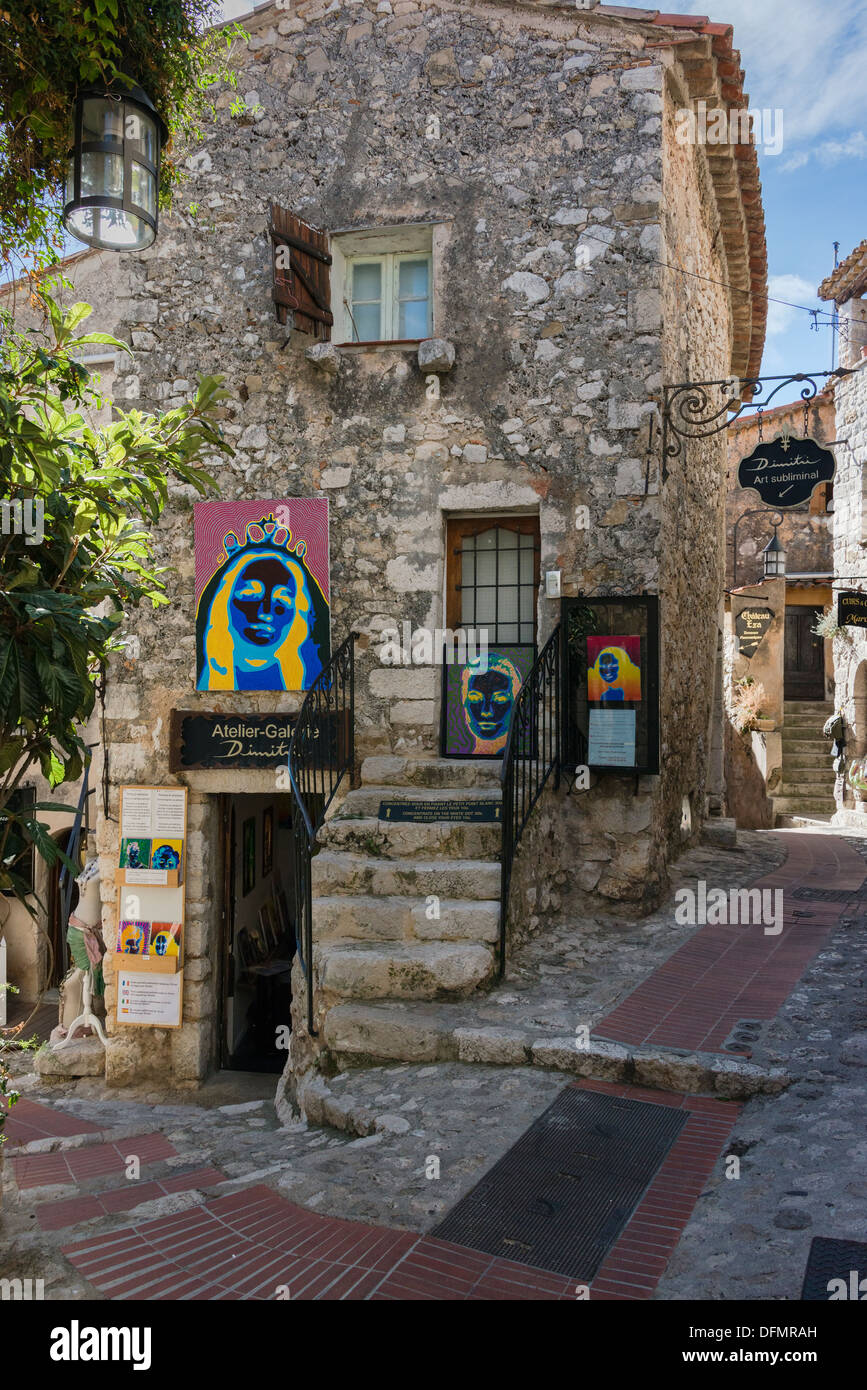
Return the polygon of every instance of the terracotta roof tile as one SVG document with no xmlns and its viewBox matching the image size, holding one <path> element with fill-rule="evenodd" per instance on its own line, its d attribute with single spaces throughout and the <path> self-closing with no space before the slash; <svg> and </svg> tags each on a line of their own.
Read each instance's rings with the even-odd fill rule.
<svg viewBox="0 0 867 1390">
<path fill-rule="evenodd" d="M 825 300 L 835 300 L 839 305 L 854 297 L 860 296 L 867 287 L 867 239 L 864 239 L 839 265 L 832 274 L 824 279 L 818 288 L 818 298 Z"/>
</svg>

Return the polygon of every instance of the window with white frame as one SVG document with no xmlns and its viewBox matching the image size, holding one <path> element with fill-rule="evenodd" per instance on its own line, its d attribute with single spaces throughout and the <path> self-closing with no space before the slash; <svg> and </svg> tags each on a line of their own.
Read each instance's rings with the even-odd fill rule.
<svg viewBox="0 0 867 1390">
<path fill-rule="evenodd" d="M 332 303 L 335 310 L 335 341 L 350 343 L 423 340 L 433 335 L 434 302 L 432 230 L 430 226 L 409 226 L 392 229 L 377 229 L 333 237 L 334 266 Z"/>
</svg>

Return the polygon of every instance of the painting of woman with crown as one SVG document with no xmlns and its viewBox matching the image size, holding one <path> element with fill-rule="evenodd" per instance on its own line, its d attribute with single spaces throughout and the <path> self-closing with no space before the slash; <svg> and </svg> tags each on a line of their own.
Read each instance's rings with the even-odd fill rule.
<svg viewBox="0 0 867 1390">
<path fill-rule="evenodd" d="M 196 618 L 197 660 L 197 690 L 268 690 L 307 691 L 330 657 L 330 611 L 328 597 L 327 542 L 328 532 L 327 501 L 301 499 L 260 503 L 205 503 L 195 506 L 197 599 Z"/>
</svg>

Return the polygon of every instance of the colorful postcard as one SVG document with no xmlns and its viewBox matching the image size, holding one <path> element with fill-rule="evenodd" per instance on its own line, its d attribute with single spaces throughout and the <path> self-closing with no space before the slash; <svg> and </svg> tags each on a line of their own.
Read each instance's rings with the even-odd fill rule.
<svg viewBox="0 0 867 1390">
<path fill-rule="evenodd" d="M 180 922 L 154 922 L 151 929 L 150 948 L 150 953 L 160 957 L 178 957 L 180 953 L 181 935 L 182 927 Z"/>
<path fill-rule="evenodd" d="M 121 839 L 120 866 L 135 869 L 145 869 L 150 867 L 151 851 L 152 843 L 150 839 Z"/>
<path fill-rule="evenodd" d="M 183 849 L 183 843 L 181 839 L 154 838 L 152 842 L 151 868 L 161 870 L 179 870 L 181 866 Z"/>
<path fill-rule="evenodd" d="M 446 757 L 502 758 L 507 740 L 513 708 L 523 682 L 534 664 L 535 648 L 530 645 L 500 645 L 466 665 L 455 663 L 443 667 L 443 703 L 442 755 Z"/>
<path fill-rule="evenodd" d="M 639 703 L 641 698 L 640 636 L 587 636 L 588 698 L 591 703 L 612 704 Z"/>
<path fill-rule="evenodd" d="M 196 594 L 197 690 L 234 690 L 307 691 L 330 660 L 329 519 L 327 499 L 276 499 L 260 501 L 210 502 L 194 505 L 194 537 Z"/>
<path fill-rule="evenodd" d="M 128 921 L 121 921 L 118 931 L 116 952 L 121 954 L 142 956 L 147 955 L 151 928 L 151 923 L 147 921 Z"/>
</svg>

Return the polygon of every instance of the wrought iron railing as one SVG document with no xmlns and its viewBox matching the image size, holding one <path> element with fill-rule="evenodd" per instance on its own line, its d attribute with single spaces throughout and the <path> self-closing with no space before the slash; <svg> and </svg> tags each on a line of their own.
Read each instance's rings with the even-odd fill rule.
<svg viewBox="0 0 867 1390">
<path fill-rule="evenodd" d="M 288 757 L 289 779 L 293 799 L 292 838 L 294 920 L 297 953 L 306 984 L 308 1033 L 315 1037 L 313 988 L 312 857 L 317 834 L 323 823 L 328 809 L 345 776 L 354 774 L 354 644 L 358 634 L 350 633 L 314 682 L 304 699 L 291 738 Z"/>
<path fill-rule="evenodd" d="M 515 856 L 521 836 L 536 802 L 553 773 L 555 789 L 559 787 L 562 756 L 561 683 L 561 628 L 559 624 L 539 654 L 520 691 L 514 707 L 501 769 L 502 809 L 501 889 L 499 935 L 499 974 L 501 979 L 505 969 L 509 891 Z"/>
</svg>

